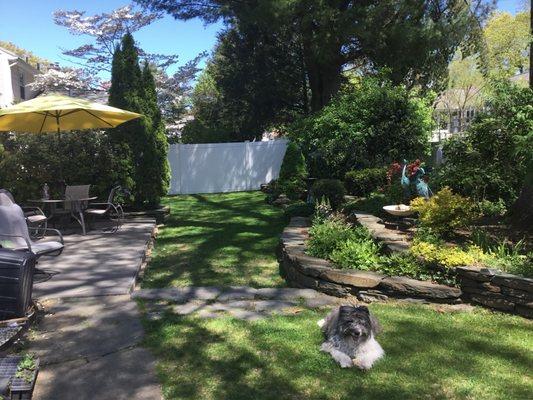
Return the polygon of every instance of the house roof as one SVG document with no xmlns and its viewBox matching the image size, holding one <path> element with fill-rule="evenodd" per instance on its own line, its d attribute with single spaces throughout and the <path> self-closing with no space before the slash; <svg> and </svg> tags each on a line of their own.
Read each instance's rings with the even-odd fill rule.
<svg viewBox="0 0 533 400">
<path fill-rule="evenodd" d="M 9 60 L 14 61 L 18 64 L 17 65 L 31 72 L 35 73 L 39 73 L 41 71 L 27 62 L 15 53 L 2 47 L 0 47 L 0 52 L 1 52 L 7 55 Z"/>
</svg>

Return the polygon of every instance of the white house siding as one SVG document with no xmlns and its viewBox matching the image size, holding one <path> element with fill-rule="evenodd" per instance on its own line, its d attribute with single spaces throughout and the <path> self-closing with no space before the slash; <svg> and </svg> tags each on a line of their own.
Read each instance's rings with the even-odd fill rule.
<svg viewBox="0 0 533 400">
<path fill-rule="evenodd" d="M 41 72 L 18 57 L 13 53 L 0 47 L 0 107 L 6 107 L 18 102 L 34 98 L 38 93 L 29 89 L 27 85 L 33 82 L 36 75 Z M 24 88 L 24 96 L 21 95 L 21 77 Z"/>
</svg>

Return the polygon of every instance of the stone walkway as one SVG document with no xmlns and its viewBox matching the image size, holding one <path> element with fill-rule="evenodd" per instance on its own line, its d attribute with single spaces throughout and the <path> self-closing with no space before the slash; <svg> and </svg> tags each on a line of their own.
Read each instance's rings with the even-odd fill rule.
<svg viewBox="0 0 533 400">
<path fill-rule="evenodd" d="M 172 312 L 178 315 L 194 314 L 203 317 L 214 318 L 228 314 L 243 320 L 254 320 L 276 314 L 295 314 L 305 307 L 314 308 L 336 304 L 343 300 L 308 289 L 231 287 L 194 287 L 139 290 L 131 293 L 155 225 L 154 221 L 139 220 L 127 223 L 116 235 L 94 233 L 86 236 L 74 235 L 66 236 L 66 249 L 60 257 L 42 259 L 37 266 L 47 274 L 36 276 L 35 295 L 42 303 L 46 314 L 30 333 L 28 350 L 37 354 L 41 360 L 41 368 L 34 394 L 36 400 L 106 399 L 121 400 L 158 400 L 162 398 L 161 390 L 155 375 L 155 360 L 149 352 L 141 347 L 143 331 L 136 302 L 132 299 L 144 299 L 148 318 L 157 319 L 165 312 Z"/>
<path fill-rule="evenodd" d="M 102 399 L 125 400 L 160 400 L 162 396 L 155 372 L 155 360 L 151 353 L 139 346 L 144 335 L 136 302 L 131 299 L 130 294 L 155 228 L 155 220 L 133 220 L 124 224 L 120 231 L 115 234 L 106 234 L 96 231 L 85 236 L 73 235 L 65 237 L 66 249 L 59 257 L 42 258 L 36 266 L 47 275 L 36 275 L 34 297 L 41 301 L 46 314 L 30 333 L 28 351 L 34 352 L 40 357 L 41 367 L 34 394 L 34 400 L 77 400 Z"/>
<path fill-rule="evenodd" d="M 155 375 L 155 361 L 150 352 L 139 345 L 143 337 L 143 331 L 136 303 L 130 299 L 129 295 L 46 301 L 45 305 L 47 313 L 30 336 L 30 351 L 37 353 L 41 360 L 41 367 L 34 394 L 34 400 L 66 400 L 113 399 L 158 400 L 162 398 L 159 384 Z"/>
<path fill-rule="evenodd" d="M 288 315 L 296 313 L 303 308 L 314 308 L 338 304 L 347 300 L 323 294 L 311 289 L 281 288 L 254 288 L 238 286 L 240 287 L 196 287 L 149 289 L 143 289 L 133 293 L 132 297 L 147 301 L 147 317 L 151 319 L 159 319 L 164 312 L 171 312 L 178 315 L 185 315 L 196 314 L 201 317 L 214 318 L 228 314 L 236 318 L 244 320 L 257 320 L 275 314 L 281 314 Z"/>
<path fill-rule="evenodd" d="M 388 248 L 390 252 L 407 252 L 410 247 L 410 239 L 408 234 L 400 230 L 388 229 L 380 218 L 368 213 L 361 212 L 357 212 L 353 214 L 356 218 L 358 222 L 369 230 L 373 238 L 381 242 Z"/>
</svg>

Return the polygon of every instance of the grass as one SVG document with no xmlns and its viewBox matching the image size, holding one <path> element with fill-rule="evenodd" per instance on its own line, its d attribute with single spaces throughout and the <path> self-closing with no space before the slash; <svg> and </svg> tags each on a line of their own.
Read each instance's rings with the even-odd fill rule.
<svg viewBox="0 0 533 400">
<path fill-rule="evenodd" d="M 262 321 L 246 322 L 227 317 L 211 320 L 167 314 L 159 321 L 145 322 L 148 334 L 145 342 L 159 358 L 158 370 L 166 399 L 254 399 L 258 400 L 303 399 L 527 399 L 533 392 L 533 381 L 531 375 L 533 339 L 532 334 L 532 322 L 521 318 L 478 309 L 474 312 L 440 313 L 433 308 L 419 305 L 375 304 L 370 307 L 385 328 L 379 340 L 386 352 L 386 358 L 379 361 L 371 371 L 365 373 L 354 369 L 340 369 L 329 356 L 319 351 L 321 336 L 316 322 L 326 311 L 308 310 L 292 316 L 276 316 Z"/>
<path fill-rule="evenodd" d="M 260 192 L 241 192 L 237 193 L 167 197 L 163 203 L 171 207 L 171 215 L 164 227 L 160 229 L 150 264 L 143 282 L 143 288 L 190 286 L 209 286 L 242 285 L 257 287 L 274 287 L 283 285 L 275 255 L 275 249 L 281 232 L 286 222 L 280 209 L 272 207 L 265 202 L 265 195 Z"/>
<path fill-rule="evenodd" d="M 322 336 L 315 322 L 326 314 L 326 310 L 302 310 L 290 316 L 277 316 L 254 322 L 237 320 L 227 316 L 214 319 L 202 319 L 196 316 L 185 317 L 167 313 L 158 320 L 144 320 L 146 331 L 145 343 L 158 358 L 158 371 L 166 400 L 219 399 L 243 400 L 318 399 L 332 400 L 353 399 L 530 399 L 533 388 L 531 369 L 533 363 L 533 322 L 519 317 L 496 313 L 477 308 L 473 312 L 443 313 L 430 306 L 390 303 L 370 305 L 385 329 L 379 339 L 387 354 L 371 371 L 364 373 L 354 369 L 341 370 L 329 356 L 319 351 Z M 234 193 L 221 195 L 203 195 L 172 197 L 165 200 L 172 210 L 172 217 L 161 230 L 143 283 L 143 287 L 162 287 L 192 285 L 243 285 L 270 287 L 282 285 L 274 252 L 285 221 L 280 211 L 266 204 L 262 193 Z"/>
</svg>

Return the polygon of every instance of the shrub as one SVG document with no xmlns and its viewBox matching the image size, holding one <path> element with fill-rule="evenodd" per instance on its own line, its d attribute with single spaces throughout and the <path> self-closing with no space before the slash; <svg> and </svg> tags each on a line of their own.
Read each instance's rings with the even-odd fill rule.
<svg viewBox="0 0 533 400">
<path fill-rule="evenodd" d="M 17 201 L 22 202 L 32 198 L 39 198 L 43 184 L 47 182 L 50 187 L 52 196 L 63 196 L 59 189 L 63 187 L 61 180 L 71 185 L 78 184 L 91 184 L 91 195 L 107 198 L 110 188 L 117 184 L 131 188 L 132 182 L 129 178 L 129 168 L 123 157 L 123 146 L 112 143 L 107 134 L 100 131 L 74 131 L 61 135 L 60 140 L 56 133 L 35 135 L 31 134 L 0 134 L 0 140 L 3 144 L 4 152 L 0 156 L 0 186 L 11 191 Z"/>
<path fill-rule="evenodd" d="M 459 266 L 478 265 L 482 265 L 487 258 L 482 249 L 474 245 L 470 246 L 464 250 L 458 247 L 453 247 L 441 246 L 431 243 L 420 241 L 415 241 L 409 250 L 413 256 L 418 257 L 429 263 L 435 264 L 444 268 L 451 268 Z"/>
<path fill-rule="evenodd" d="M 367 212 L 374 215 L 378 216 L 384 214 L 383 210 L 383 206 L 391 204 L 387 197 L 382 193 L 377 193 L 373 192 L 368 197 L 351 201 L 344 204 L 342 208 L 344 213 L 348 214 L 352 212 L 357 211 Z"/>
<path fill-rule="evenodd" d="M 303 201 L 298 201 L 298 202 L 291 204 L 286 208 L 284 212 L 287 217 L 309 217 L 314 214 L 315 209 L 314 205 L 307 203 Z"/>
<path fill-rule="evenodd" d="M 373 270 L 379 269 L 381 258 L 379 254 L 380 248 L 371 238 L 367 237 L 363 238 L 359 237 L 355 237 L 349 239 L 342 243 L 331 253 L 330 258 L 337 266 L 344 269 Z"/>
<path fill-rule="evenodd" d="M 494 84 L 495 92 L 489 100 L 487 112 L 478 115 L 464 136 L 456 136 L 446 142 L 443 151 L 447 161 L 438 169 L 434 180 L 437 185 L 451 187 L 455 192 L 470 196 L 476 200 L 486 199 L 492 201 L 503 200 L 508 206 L 515 200 L 521 190 L 531 157 L 531 132 L 533 132 L 533 91 L 508 82 Z"/>
<path fill-rule="evenodd" d="M 352 228 L 339 218 L 332 217 L 313 224 L 309 231 L 310 238 L 307 243 L 308 247 L 308 253 L 313 256 L 323 258 L 328 258 L 332 252 L 344 242 L 353 236 Z"/>
<path fill-rule="evenodd" d="M 404 276 L 416 279 L 427 279 L 428 275 L 428 270 L 419 262 L 416 259 L 412 254 L 399 254 L 395 253 L 389 257 L 383 257 L 380 268 L 380 272 L 390 276 Z"/>
<path fill-rule="evenodd" d="M 283 159 L 279 174 L 279 180 L 288 180 L 296 178 L 303 179 L 307 178 L 307 171 L 304 157 L 297 144 L 291 141 L 287 145 L 286 151 Z"/>
<path fill-rule="evenodd" d="M 319 112 L 297 121 L 289 127 L 288 132 L 292 140 L 298 142 L 306 155 L 311 176 L 319 178 L 334 178 L 343 179 L 349 170 L 386 165 L 393 161 L 405 158 L 412 159 L 429 153 L 429 135 L 433 125 L 431 104 L 428 100 L 413 97 L 405 87 L 393 85 L 390 81 L 377 78 L 365 77 L 343 88 L 331 102 Z"/>
<path fill-rule="evenodd" d="M 474 205 L 469 199 L 453 193 L 450 189 L 446 187 L 428 200 L 421 198 L 414 199 L 411 203 L 412 209 L 418 212 L 420 225 L 425 228 L 431 228 L 436 234 L 449 235 L 456 229 L 467 226 L 475 217 Z"/>
<path fill-rule="evenodd" d="M 307 176 L 307 172 L 304 158 L 296 143 L 289 142 L 283 160 L 280 171 L 279 177 L 277 181 L 276 190 L 272 192 L 272 197 L 276 197 L 283 193 L 291 200 L 302 200 L 307 190 L 305 179 Z"/>
<path fill-rule="evenodd" d="M 486 199 L 478 202 L 477 206 L 480 214 L 486 217 L 500 217 L 505 215 L 507 211 L 506 205 L 503 199 L 499 199 L 493 202 Z"/>
<path fill-rule="evenodd" d="M 386 176 L 386 169 L 382 168 L 368 168 L 364 169 L 350 171 L 346 173 L 344 182 L 346 189 L 349 194 L 362 197 L 368 195 L 372 192 L 383 186 L 387 183 Z"/>
<path fill-rule="evenodd" d="M 329 200 L 330 204 L 333 209 L 337 209 L 343 202 L 345 194 L 346 194 L 345 189 L 341 181 L 336 179 L 320 179 L 315 182 L 312 188 L 312 192 L 315 199 L 321 199 L 324 197 Z"/>
<path fill-rule="evenodd" d="M 304 198 L 306 191 L 306 184 L 303 180 L 296 177 L 292 177 L 294 178 L 283 180 L 279 180 L 277 188 L 278 192 L 277 195 L 284 193 L 289 199 L 294 200 L 300 200 Z"/>
<path fill-rule="evenodd" d="M 321 199 L 315 202 L 315 211 L 313 217 L 313 221 L 317 223 L 319 223 L 323 222 L 333 214 L 333 210 L 329 201 L 329 199 L 322 197 Z"/>
</svg>

